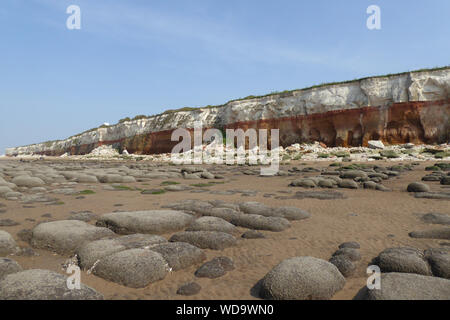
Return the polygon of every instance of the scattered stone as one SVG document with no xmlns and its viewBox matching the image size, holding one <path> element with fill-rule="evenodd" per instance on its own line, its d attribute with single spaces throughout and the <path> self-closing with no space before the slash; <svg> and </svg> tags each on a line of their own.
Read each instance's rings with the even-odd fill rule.
<svg viewBox="0 0 450 320">
<path fill-rule="evenodd" d="M 445 176 L 447 177 L 443 177 L 440 182 L 441 185 L 450 185 L 450 176 Z"/>
<path fill-rule="evenodd" d="M 409 236 L 413 238 L 437 239 L 450 240 L 450 228 L 443 228 L 439 229 L 435 229 L 423 231 L 416 231 L 409 233 Z"/>
<path fill-rule="evenodd" d="M 347 278 L 353 275 L 356 269 L 356 267 L 350 259 L 343 255 L 337 255 L 339 256 L 334 256 L 328 261 L 331 263 L 336 266 L 343 276 Z"/>
<path fill-rule="evenodd" d="M 358 189 L 358 185 L 355 181 L 351 180 L 343 180 L 337 185 L 341 188 L 354 189 Z"/>
<path fill-rule="evenodd" d="M 178 192 L 190 190 L 192 189 L 191 187 L 184 185 L 170 185 L 166 187 L 165 186 L 165 190 L 171 192 Z"/>
<path fill-rule="evenodd" d="M 347 248 L 360 249 L 360 244 L 356 242 L 345 242 L 340 245 L 339 246 L 338 248 L 340 249 Z"/>
<path fill-rule="evenodd" d="M 23 270 L 21 266 L 15 261 L 11 259 L 5 258 L 1 258 L 0 256 L 0 281 L 8 275 L 10 274 L 19 272 Z"/>
<path fill-rule="evenodd" d="M 299 180 L 295 180 L 290 183 L 289 186 L 296 187 L 310 188 L 314 188 L 317 186 L 313 179 L 300 179 Z"/>
<path fill-rule="evenodd" d="M 311 217 L 310 213 L 306 211 L 296 207 L 281 207 L 273 209 L 275 210 L 276 216 L 280 215 L 282 217 L 288 220 L 290 220 L 294 221 L 306 219 Z"/>
<path fill-rule="evenodd" d="M 408 185 L 407 190 L 409 192 L 429 192 L 431 191 L 428 185 L 421 183 L 417 182 L 415 182 Z"/>
<path fill-rule="evenodd" d="M 201 290 L 201 286 L 198 284 L 194 282 L 190 282 L 183 285 L 177 290 L 177 294 L 179 295 L 190 296 L 194 295 L 200 292 Z"/>
<path fill-rule="evenodd" d="M 202 249 L 222 250 L 228 247 L 235 246 L 237 242 L 235 238 L 231 235 L 227 233 L 214 231 L 184 231 L 186 232 L 175 233 L 168 241 L 175 242 L 186 242 L 191 244 Z"/>
<path fill-rule="evenodd" d="M 165 193 L 165 190 L 163 189 L 148 189 L 150 190 L 145 190 L 141 192 L 141 194 L 146 195 L 156 195 Z"/>
<path fill-rule="evenodd" d="M 296 192 L 293 198 L 298 199 L 304 199 L 309 198 L 322 200 L 326 200 L 343 199 L 345 198 L 344 194 L 342 193 L 330 190 L 331 191 L 314 191 Z"/>
<path fill-rule="evenodd" d="M 40 255 L 33 250 L 33 249 L 26 247 L 25 248 L 21 248 L 19 252 L 15 255 L 29 257 L 35 256 L 39 256 Z"/>
<path fill-rule="evenodd" d="M 345 248 L 341 248 L 334 253 L 333 256 L 333 257 L 338 256 L 343 256 L 349 260 L 353 262 L 361 260 L 361 256 L 359 250 L 354 248 L 344 247 Z"/>
<path fill-rule="evenodd" d="M 249 230 L 244 233 L 243 233 L 241 237 L 247 239 L 260 239 L 265 238 L 264 234 L 255 230 Z"/>
<path fill-rule="evenodd" d="M 217 257 L 207 262 L 200 267 L 194 274 L 198 277 L 202 277 L 211 278 L 211 279 L 220 277 L 226 274 L 226 272 L 234 270 L 234 263 L 230 258 L 226 257 Z"/>
<path fill-rule="evenodd" d="M 450 225 L 450 216 L 445 214 L 437 213 L 429 213 L 424 215 L 423 214 L 422 220 L 427 223 L 435 224 Z"/>
<path fill-rule="evenodd" d="M 340 178 L 345 179 L 350 179 L 363 178 L 367 178 L 368 176 L 366 172 L 358 170 L 345 170 L 347 171 L 343 171 L 340 175 Z"/>
<path fill-rule="evenodd" d="M 206 259 L 206 255 L 203 250 L 199 249 L 199 248 L 188 243 L 180 242 L 170 242 L 156 245 L 149 248 L 151 250 L 159 253 L 165 259 L 169 266 L 174 271 L 176 271 L 187 268 L 191 266 L 202 262 Z"/>
<path fill-rule="evenodd" d="M 384 149 L 385 147 L 382 141 L 378 140 L 372 140 L 368 141 L 368 147 L 372 149 Z"/>
<path fill-rule="evenodd" d="M 4 226 L 8 227 L 11 226 L 15 226 L 19 225 L 19 223 L 10 219 L 0 219 L 0 226 Z"/>
<path fill-rule="evenodd" d="M 418 192 L 420 193 L 415 193 L 414 196 L 416 198 L 437 199 L 438 200 L 450 200 L 450 193 L 438 192 Z"/>
<path fill-rule="evenodd" d="M 29 243 L 31 242 L 32 236 L 32 230 L 30 229 L 21 229 L 17 234 L 18 238 L 23 241 Z"/>
</svg>

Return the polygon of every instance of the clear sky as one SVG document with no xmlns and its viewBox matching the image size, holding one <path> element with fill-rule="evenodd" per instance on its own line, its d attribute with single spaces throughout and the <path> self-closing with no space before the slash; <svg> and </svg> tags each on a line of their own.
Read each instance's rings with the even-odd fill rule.
<svg viewBox="0 0 450 320">
<path fill-rule="evenodd" d="M 0 0 L 0 154 L 8 147 L 64 138 L 107 122 L 112 124 L 127 116 L 156 114 L 168 109 L 218 104 L 236 98 L 304 87 L 325 82 L 347 80 L 372 75 L 401 72 L 420 68 L 450 65 L 450 0 L 344 0 L 280 0 L 276 1 L 254 0 L 68 0 Z M 68 30 L 66 8 L 73 3 L 81 8 L 81 30 Z M 381 8 L 381 30 L 367 30 L 367 7 L 374 4 Z"/>
</svg>

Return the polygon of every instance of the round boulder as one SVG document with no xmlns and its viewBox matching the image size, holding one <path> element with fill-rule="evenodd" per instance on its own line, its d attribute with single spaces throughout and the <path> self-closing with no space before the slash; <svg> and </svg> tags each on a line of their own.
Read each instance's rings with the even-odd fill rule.
<svg viewBox="0 0 450 320">
<path fill-rule="evenodd" d="M 4 279 L 0 281 L 0 300 L 99 300 L 104 299 L 102 295 L 86 285 L 81 284 L 81 289 L 76 289 L 72 290 L 67 287 L 67 278 L 61 274 L 48 270 L 32 269 L 7 275 Z"/>
<path fill-rule="evenodd" d="M 74 220 L 62 220 L 38 224 L 32 231 L 31 245 L 36 248 L 51 250 L 63 255 L 72 255 L 83 243 L 114 235 L 112 231 L 106 228 L 95 227 L 82 221 Z"/>
<path fill-rule="evenodd" d="M 130 250 L 121 251 L 103 258 L 99 262 L 95 267 L 93 273 L 101 278 L 132 288 L 142 288 L 151 283 L 164 279 L 169 270 L 167 263 L 159 253 L 144 249 L 128 249 Z"/>
<path fill-rule="evenodd" d="M 310 213 L 306 211 L 296 207 L 278 207 L 280 208 L 276 208 L 273 210 L 277 213 L 276 216 L 280 216 L 288 220 L 293 220 L 293 221 L 306 219 L 311 217 Z"/>
<path fill-rule="evenodd" d="M 380 253 L 377 257 L 373 259 L 372 264 L 379 266 L 382 272 L 386 273 L 393 272 L 408 273 L 412 273 L 426 275 L 431 275 L 430 269 L 427 262 L 424 257 L 423 253 L 419 250 L 414 248 L 404 247 L 398 248 L 390 248 L 386 249 Z"/>
<path fill-rule="evenodd" d="M 345 279 L 336 267 L 332 264 L 326 261 L 312 257 L 294 257 L 283 261 L 268 273 L 263 279 L 261 285 L 260 294 L 264 299 L 285 300 L 319 300 L 330 299 L 333 295 L 344 287 L 345 283 Z"/>
<path fill-rule="evenodd" d="M 195 219 L 190 215 L 183 212 L 171 210 L 150 210 L 148 211 L 124 212 L 118 212 L 105 214 L 99 218 L 96 224 L 98 226 L 107 227 L 119 234 L 132 234 L 136 233 L 151 234 L 160 234 L 173 231 L 177 231 L 183 229 Z"/>
<path fill-rule="evenodd" d="M 429 186 L 425 184 L 417 182 L 415 182 L 408 185 L 407 190 L 409 192 L 429 192 L 431 191 Z"/>
<path fill-rule="evenodd" d="M 202 287 L 198 284 L 194 282 L 190 282 L 192 283 L 187 283 L 183 285 L 177 290 L 177 294 L 179 295 L 190 296 L 194 295 L 200 292 L 201 288 Z"/>
<path fill-rule="evenodd" d="M 19 187 L 37 187 L 45 185 L 45 182 L 41 179 L 36 177 L 24 176 L 19 176 L 14 178 L 13 177 L 12 183 L 13 183 Z"/>
</svg>

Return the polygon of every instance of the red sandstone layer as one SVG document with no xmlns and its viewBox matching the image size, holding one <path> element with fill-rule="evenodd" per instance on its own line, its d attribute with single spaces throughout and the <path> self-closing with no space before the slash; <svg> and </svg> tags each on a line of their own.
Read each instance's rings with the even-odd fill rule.
<svg viewBox="0 0 450 320">
<path fill-rule="evenodd" d="M 319 141 L 324 143 L 328 146 L 366 146 L 369 140 L 381 140 L 387 144 L 416 143 L 441 143 L 448 142 L 450 138 L 450 124 L 442 119 L 448 119 L 450 114 L 450 99 L 440 101 L 395 103 L 388 107 L 369 107 L 332 111 L 311 115 L 231 123 L 226 125 L 225 128 L 246 130 L 250 128 L 259 129 L 280 129 L 280 145 L 285 147 L 295 143 L 299 143 Z M 54 150 L 41 153 L 50 156 L 59 156 L 66 152 L 75 155 L 86 154 L 101 145 L 113 145 L 121 150 L 126 149 L 129 153 L 142 154 L 148 154 L 169 153 L 178 142 L 171 141 L 172 129 L 144 134 L 113 141 L 104 141 L 72 147 L 68 150 Z"/>
</svg>

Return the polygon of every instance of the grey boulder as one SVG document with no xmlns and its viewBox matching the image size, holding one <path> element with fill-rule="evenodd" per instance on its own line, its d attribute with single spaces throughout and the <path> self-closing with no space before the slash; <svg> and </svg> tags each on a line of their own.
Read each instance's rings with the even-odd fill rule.
<svg viewBox="0 0 450 320">
<path fill-rule="evenodd" d="M 276 232 L 280 232 L 285 230 L 290 227 L 290 223 L 287 219 L 279 217 L 267 217 L 259 215 L 251 214 L 242 214 L 237 216 L 229 221 L 234 225 L 246 228 L 257 230 L 264 230 Z"/>
<path fill-rule="evenodd" d="M 169 271 L 169 267 L 164 259 L 159 253 L 145 249 L 128 249 L 130 250 L 121 251 L 111 255 L 109 255 L 100 260 L 93 270 L 94 274 L 104 279 L 132 288 L 142 288 L 151 283 L 164 279 Z"/>
<path fill-rule="evenodd" d="M 96 262 L 109 255 L 122 251 L 131 249 L 148 247 L 166 242 L 168 241 L 164 238 L 156 235 L 132 234 L 134 235 L 127 235 L 111 239 L 102 239 L 85 243 L 76 252 L 79 262 L 80 267 L 84 269 L 89 269 L 93 267 Z"/>
<path fill-rule="evenodd" d="M 425 184 L 417 182 L 415 182 L 408 185 L 407 190 L 409 192 L 429 192 L 431 191 L 429 186 Z"/>
<path fill-rule="evenodd" d="M 119 234 L 132 234 L 136 233 L 151 234 L 160 234 L 173 231 L 177 231 L 183 229 L 191 223 L 194 219 L 192 216 L 183 212 L 171 210 L 150 210 L 148 211 L 124 212 L 118 212 L 105 214 L 99 218 L 96 224 L 98 226 L 107 227 Z"/>
<path fill-rule="evenodd" d="M 36 177 L 24 176 L 19 176 L 12 179 L 12 183 L 18 186 L 19 187 L 37 187 L 45 185 L 45 182 L 41 179 Z"/>
<path fill-rule="evenodd" d="M 326 261 L 312 257 L 294 257 L 283 261 L 268 273 L 263 279 L 261 283 L 260 296 L 265 299 L 284 300 L 319 300 L 330 299 L 333 295 L 344 287 L 346 281 L 344 277 L 334 265 Z"/>
<path fill-rule="evenodd" d="M 173 271 L 176 271 L 187 268 L 191 266 L 202 262 L 206 259 L 206 255 L 203 250 L 199 249 L 199 248 L 188 243 L 182 242 L 170 242 L 168 243 L 164 243 L 152 246 L 149 249 L 160 254 L 165 259 L 169 266 Z"/>
<path fill-rule="evenodd" d="M 2 230 L 0 230 L 0 256 L 4 256 L 18 252 L 19 249 L 15 241 L 11 235 L 7 232 Z"/>
<path fill-rule="evenodd" d="M 381 287 L 378 291 L 377 289 L 371 290 L 364 286 L 357 294 L 354 298 L 356 300 L 450 300 L 450 280 L 441 278 L 408 273 L 383 273 L 381 276 Z"/>
<path fill-rule="evenodd" d="M 88 286 L 81 284 L 81 289 L 69 289 L 67 285 L 67 278 L 61 274 L 48 270 L 32 269 L 7 275 L 4 279 L 0 281 L 0 300 L 99 300 L 103 299 L 103 295 Z"/>
<path fill-rule="evenodd" d="M 415 238 L 437 239 L 439 239 L 450 240 L 450 227 L 446 227 L 448 228 L 443 228 L 427 230 L 423 231 L 414 231 L 410 233 L 409 234 L 410 237 Z"/>
<path fill-rule="evenodd" d="M 95 227 L 82 221 L 74 220 L 63 220 L 38 224 L 32 231 L 31 245 L 36 248 L 51 250 L 63 255 L 69 255 L 74 253 L 78 247 L 87 242 L 114 235 L 112 231 L 106 228 Z"/>
<path fill-rule="evenodd" d="M 386 249 L 380 253 L 377 257 L 373 259 L 371 264 L 379 266 L 382 272 L 387 273 L 393 272 L 406 273 L 412 273 L 424 275 L 432 275 L 428 264 L 424 257 L 423 253 L 419 250 L 414 248 L 404 247 L 398 248 L 390 248 Z"/>
</svg>

